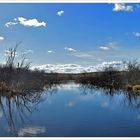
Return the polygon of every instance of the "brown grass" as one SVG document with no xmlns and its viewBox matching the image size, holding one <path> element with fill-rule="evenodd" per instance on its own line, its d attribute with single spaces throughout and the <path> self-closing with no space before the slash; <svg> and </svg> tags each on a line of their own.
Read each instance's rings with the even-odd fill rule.
<svg viewBox="0 0 140 140">
<path fill-rule="evenodd" d="M 136 92 L 140 92 L 140 85 L 137 85 L 133 86 L 133 91 Z"/>
<path fill-rule="evenodd" d="M 125 86 L 125 87 L 127 91 L 131 91 L 133 88 L 133 86 L 128 84 L 128 85 Z"/>
</svg>

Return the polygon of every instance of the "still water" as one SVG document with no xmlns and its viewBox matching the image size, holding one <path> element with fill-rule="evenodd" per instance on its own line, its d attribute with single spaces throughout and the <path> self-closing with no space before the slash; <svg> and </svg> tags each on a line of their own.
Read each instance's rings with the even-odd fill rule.
<svg viewBox="0 0 140 140">
<path fill-rule="evenodd" d="M 44 89 L 44 91 L 40 93 L 33 93 L 26 96 L 7 97 L 1 96 L 0 99 L 0 136 L 54 136 L 61 137 L 65 136 L 69 136 L 73 137 L 77 136 L 81 137 L 84 136 L 88 137 L 89 136 L 140 136 L 140 95 L 134 95 L 122 92 L 123 91 L 107 91 L 100 89 L 89 89 L 73 83 L 69 83 L 56 86 L 50 89 Z"/>
</svg>

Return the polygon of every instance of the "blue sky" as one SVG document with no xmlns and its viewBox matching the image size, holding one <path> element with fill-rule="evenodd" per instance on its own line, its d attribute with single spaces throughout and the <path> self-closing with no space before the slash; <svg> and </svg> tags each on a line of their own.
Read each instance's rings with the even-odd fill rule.
<svg viewBox="0 0 140 140">
<path fill-rule="evenodd" d="M 100 4 L 96 3 L 88 4 L 51 4 L 0 4 L 0 59 L 2 63 L 4 60 L 4 54 L 6 50 L 10 47 L 14 46 L 18 41 L 22 41 L 22 45 L 18 48 L 20 53 L 24 51 L 29 53 L 27 57 L 32 61 L 32 65 L 53 64 L 79 64 L 83 66 L 93 65 L 107 61 L 119 61 L 123 59 L 130 59 L 139 58 L 140 54 L 140 18 L 140 4 L 103 4 L 105 3 Z"/>
</svg>

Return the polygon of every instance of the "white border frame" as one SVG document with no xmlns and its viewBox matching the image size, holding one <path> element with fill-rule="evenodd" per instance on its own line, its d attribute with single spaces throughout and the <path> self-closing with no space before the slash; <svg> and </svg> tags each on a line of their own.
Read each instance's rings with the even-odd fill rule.
<svg viewBox="0 0 140 140">
<path fill-rule="evenodd" d="M 0 0 L 0 3 L 140 3 L 140 0 Z"/>
<path fill-rule="evenodd" d="M 0 0 L 0 4 L 3 3 L 31 3 L 140 3 L 140 0 Z M 30 139 L 37 140 L 41 139 L 43 140 L 47 140 L 45 139 L 50 140 L 94 140 L 92 139 L 97 140 L 122 140 L 120 139 L 127 140 L 140 140 L 140 137 L 0 137 L 0 139 L 5 140 L 16 140 L 14 139 L 26 140 Z"/>
</svg>

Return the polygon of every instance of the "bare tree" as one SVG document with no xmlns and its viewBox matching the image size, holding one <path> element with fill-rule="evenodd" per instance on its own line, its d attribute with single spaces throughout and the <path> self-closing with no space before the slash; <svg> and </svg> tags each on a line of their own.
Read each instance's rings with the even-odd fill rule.
<svg viewBox="0 0 140 140">
<path fill-rule="evenodd" d="M 16 65 L 17 50 L 20 45 L 22 42 L 18 42 L 14 48 L 9 48 L 6 52 L 6 66 L 10 68 L 24 68 L 29 69 L 31 62 L 26 62 L 26 61 L 27 57 L 26 59 L 27 55 L 25 54 L 24 53 L 18 61 Z"/>
</svg>

